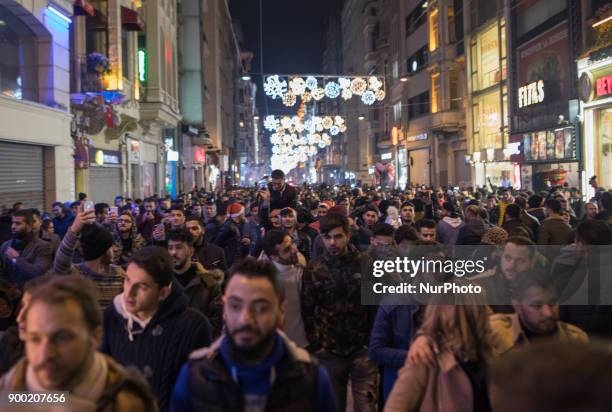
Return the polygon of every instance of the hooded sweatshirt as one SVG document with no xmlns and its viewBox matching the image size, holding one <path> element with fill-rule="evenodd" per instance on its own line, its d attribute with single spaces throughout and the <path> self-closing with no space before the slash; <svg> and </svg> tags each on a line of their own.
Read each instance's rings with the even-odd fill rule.
<svg viewBox="0 0 612 412">
<path fill-rule="evenodd" d="M 167 411 L 173 387 L 181 367 L 192 351 L 211 343 L 210 324 L 202 314 L 188 307 L 188 299 L 178 281 L 173 280 L 170 295 L 161 303 L 158 309 L 150 319 L 141 320 L 126 311 L 122 293 L 104 312 L 104 338 L 101 351 L 108 354 L 124 366 L 134 366 L 140 370 L 148 381 L 159 400 L 160 411 Z"/>
<path fill-rule="evenodd" d="M 464 223 L 459 217 L 454 217 L 446 216 L 438 223 L 437 228 L 437 238 L 439 242 L 448 245 L 452 245 L 456 244 L 457 238 L 460 230 Z"/>
</svg>

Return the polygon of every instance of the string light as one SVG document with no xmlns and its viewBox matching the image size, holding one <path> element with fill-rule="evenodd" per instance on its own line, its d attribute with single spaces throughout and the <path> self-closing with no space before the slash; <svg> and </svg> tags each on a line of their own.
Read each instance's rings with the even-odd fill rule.
<svg viewBox="0 0 612 412">
<path fill-rule="evenodd" d="M 333 99 L 337 98 L 340 94 L 341 90 L 340 85 L 337 83 L 332 81 L 332 82 L 327 83 L 325 86 L 325 94 L 328 98 Z"/>
<path fill-rule="evenodd" d="M 272 75 L 267 78 L 264 84 L 264 91 L 267 95 L 273 99 L 282 98 L 287 91 L 287 82 L 284 80 L 280 80 L 279 75 Z"/>
</svg>

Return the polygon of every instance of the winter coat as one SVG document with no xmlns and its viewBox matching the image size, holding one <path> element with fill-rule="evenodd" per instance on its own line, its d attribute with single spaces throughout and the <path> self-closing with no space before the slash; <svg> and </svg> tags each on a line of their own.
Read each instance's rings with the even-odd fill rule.
<svg viewBox="0 0 612 412">
<path fill-rule="evenodd" d="M 213 243 L 207 243 L 202 239 L 199 244 L 194 244 L 195 251 L 194 256 L 203 267 L 208 270 L 218 270 L 223 273 L 227 272 L 228 268 L 226 261 L 224 250 Z"/>
<path fill-rule="evenodd" d="M 371 329 L 375 314 L 375 307 L 361 304 L 362 280 L 367 280 L 371 273 L 371 258 L 366 254 L 359 253 L 354 247 L 350 246 L 348 252 L 342 256 L 331 256 L 326 252 L 322 255 L 310 261 L 303 277 L 301 303 L 302 301 L 302 316 L 309 342 L 313 350 L 322 349 L 330 353 L 343 356 L 350 355 L 367 347 Z"/>
<path fill-rule="evenodd" d="M 280 209 L 287 207 L 294 208 L 292 209 L 297 210 L 297 192 L 295 188 L 287 183 L 286 183 L 281 191 L 277 191 L 272 188 L 272 184 L 270 182 L 268 185 L 268 189 L 270 192 L 270 206 L 269 210 Z"/>
<path fill-rule="evenodd" d="M 212 328 L 212 336 L 220 336 L 223 322 L 222 317 L 222 287 L 223 277 L 220 278 L 213 273 L 204 269 L 200 264 L 193 263 L 196 267 L 196 276 L 185 286 L 184 290 L 189 300 L 189 306 L 197 310 L 206 316 L 210 323 Z"/>
<path fill-rule="evenodd" d="M 475 219 L 469 221 L 460 227 L 457 237 L 456 244 L 459 245 L 480 245 L 482 237 L 486 231 L 490 229 L 492 226 L 481 219 Z"/>
<path fill-rule="evenodd" d="M 455 245 L 459 234 L 459 231 L 464 224 L 460 217 L 452 218 L 454 217 L 445 216 L 437 225 L 437 241 L 446 245 Z"/>
<path fill-rule="evenodd" d="M 0 248 L 0 273 L 10 282 L 21 288 L 28 281 L 45 273 L 52 266 L 52 256 L 51 247 L 49 243 L 36 237 L 32 237 L 24 248 L 14 262 L 6 256 L 6 252 L 13 244 L 13 240 L 8 240 L 3 243 Z"/>
<path fill-rule="evenodd" d="M 162 216 L 158 213 L 154 211 L 154 219 L 150 220 L 146 218 L 146 213 L 142 213 L 138 216 L 137 221 L 137 229 L 146 242 L 150 243 L 153 241 L 152 236 L 155 226 L 162 222 Z"/>
<path fill-rule="evenodd" d="M 369 343 L 369 358 L 383 368 L 383 394 L 385 399 L 387 399 L 396 380 L 398 371 L 404 364 L 411 340 L 416 331 L 413 318 L 418 306 L 410 305 L 381 305 L 378 309 L 372 330 Z"/>
<path fill-rule="evenodd" d="M 61 238 L 63 238 L 75 219 L 75 216 L 71 212 L 67 212 L 62 218 L 58 217 L 54 217 L 52 221 L 53 221 L 54 229 L 55 233 Z"/>
<path fill-rule="evenodd" d="M 555 217 L 550 217 L 544 220 L 541 224 L 538 231 L 537 242 L 538 245 L 563 245 L 567 244 L 569 235 L 572 229 L 569 225 L 565 223 L 561 217 Z"/>
<path fill-rule="evenodd" d="M 134 366 L 141 371 L 151 386 L 158 399 L 160 411 L 164 412 L 168 410 L 172 390 L 182 366 L 187 360 L 190 353 L 195 349 L 210 345 L 211 341 L 210 324 L 202 314 L 188 306 L 189 300 L 180 284 L 175 280 L 172 284 L 170 295 L 165 299 L 144 329 L 135 332 L 130 328 L 126 313 L 120 313 L 118 299 L 123 299 L 123 295 L 118 296 L 104 312 L 104 336 L 101 351 L 111 356 L 124 366 Z"/>
<path fill-rule="evenodd" d="M 123 368 L 109 356 L 103 355 L 107 366 L 106 382 L 104 390 L 96 403 L 98 412 L 114 412 L 119 411 L 142 412 L 157 412 L 158 410 L 155 400 L 147 384 L 142 377 L 137 371 Z M 22 358 L 9 373 L 5 375 L 0 383 L 0 391 L 27 391 L 26 377 L 26 373 L 28 366 L 27 358 Z"/>
<path fill-rule="evenodd" d="M 244 257 L 248 255 L 249 250 L 249 246 L 242 245 L 241 240 L 243 237 L 242 231 L 245 225 L 239 225 L 229 218 L 221 227 L 214 243 L 224 250 L 227 261 L 227 265 L 230 267 Z"/>
</svg>

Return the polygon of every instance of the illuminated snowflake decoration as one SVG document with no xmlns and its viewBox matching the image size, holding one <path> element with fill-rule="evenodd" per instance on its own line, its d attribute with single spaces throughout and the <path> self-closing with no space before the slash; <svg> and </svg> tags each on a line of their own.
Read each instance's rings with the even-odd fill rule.
<svg viewBox="0 0 612 412">
<path fill-rule="evenodd" d="M 273 145 L 277 145 L 281 143 L 281 138 L 279 134 L 277 133 L 273 133 L 270 138 L 270 140 Z"/>
<path fill-rule="evenodd" d="M 282 98 L 284 106 L 291 107 L 295 105 L 297 101 L 296 98 L 296 96 L 291 92 L 287 92 Z"/>
<path fill-rule="evenodd" d="M 270 131 L 276 131 L 278 128 L 280 123 L 278 119 L 274 116 L 272 115 L 268 115 L 264 120 L 264 128 Z"/>
<path fill-rule="evenodd" d="M 312 95 L 313 99 L 317 101 L 321 100 L 325 96 L 325 92 L 323 88 L 317 87 L 313 90 L 312 91 Z"/>
<path fill-rule="evenodd" d="M 340 128 L 338 126 L 334 125 L 335 126 L 330 127 L 329 131 L 332 136 L 336 136 L 337 135 L 340 133 Z"/>
<path fill-rule="evenodd" d="M 285 80 L 281 80 L 278 75 L 272 75 L 274 76 L 269 76 L 264 84 L 264 92 L 273 99 L 282 98 L 287 91 L 287 83 Z"/>
<path fill-rule="evenodd" d="M 334 122 L 332 118 L 330 117 L 324 117 L 322 123 L 323 127 L 326 129 L 327 129 L 331 128 L 334 124 Z"/>
<path fill-rule="evenodd" d="M 377 77 L 373 76 L 371 76 L 368 80 L 369 89 L 375 91 L 380 89 L 383 85 L 383 84 Z"/>
<path fill-rule="evenodd" d="M 301 96 L 301 98 L 304 103 L 308 103 L 312 101 L 312 95 L 310 92 L 306 91 Z"/>
<path fill-rule="evenodd" d="M 349 89 L 351 85 L 351 81 L 349 79 L 345 78 L 339 78 L 338 81 L 341 88 L 343 90 Z"/>
<path fill-rule="evenodd" d="M 307 87 L 310 91 L 314 91 L 317 87 L 318 89 L 318 82 L 316 78 L 312 76 L 308 76 L 305 83 L 306 83 L 306 89 Z"/>
<path fill-rule="evenodd" d="M 363 94 L 361 99 L 365 105 L 372 105 L 376 100 L 375 93 L 369 90 L 364 93 Z"/>
<path fill-rule="evenodd" d="M 291 128 L 293 122 L 291 118 L 292 117 L 285 116 L 281 118 L 280 121 L 281 126 L 285 129 L 287 129 Z"/>
<path fill-rule="evenodd" d="M 327 83 L 325 86 L 325 95 L 329 98 L 334 99 L 338 97 L 340 95 L 341 91 L 340 85 L 337 83 L 332 81 L 332 82 Z"/>
<path fill-rule="evenodd" d="M 343 123 L 340 127 L 339 125 L 339 129 L 341 133 L 342 133 L 346 132 L 347 128 L 348 127 L 344 124 Z"/>
<path fill-rule="evenodd" d="M 386 97 L 386 94 L 384 90 L 382 89 L 380 89 L 375 92 L 375 94 L 376 100 L 381 101 Z"/>
<path fill-rule="evenodd" d="M 348 88 L 343 90 L 341 95 L 344 100 L 349 100 L 353 97 L 353 93 L 350 88 Z"/>
<path fill-rule="evenodd" d="M 297 77 L 292 79 L 289 83 L 289 87 L 293 93 L 294 95 L 299 96 L 303 94 L 306 90 L 306 83 L 303 78 L 299 77 Z"/>
<path fill-rule="evenodd" d="M 361 78 L 356 78 L 352 80 L 351 85 L 351 90 L 354 94 L 358 95 L 362 95 L 367 90 L 368 84 L 365 79 Z"/>
</svg>

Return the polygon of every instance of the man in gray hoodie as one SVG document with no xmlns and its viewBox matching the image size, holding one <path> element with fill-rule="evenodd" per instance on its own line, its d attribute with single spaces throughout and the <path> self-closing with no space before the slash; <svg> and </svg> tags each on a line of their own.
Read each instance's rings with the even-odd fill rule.
<svg viewBox="0 0 612 412">
<path fill-rule="evenodd" d="M 285 291 L 286 303 L 284 331 L 288 337 L 300 347 L 304 348 L 308 346 L 308 342 L 301 313 L 301 300 L 300 298 L 304 268 L 298 264 L 298 253 L 297 248 L 288 234 L 278 230 L 272 230 L 265 234 L 263 241 L 263 248 L 264 254 L 263 259 L 269 259 L 274 265 L 278 272 L 279 278 L 284 286 Z"/>
<path fill-rule="evenodd" d="M 437 224 L 437 240 L 445 245 L 452 245 L 456 244 L 460 229 L 463 227 L 464 223 L 458 214 L 455 205 L 450 202 L 445 202 L 440 212 L 443 219 Z"/>
</svg>

